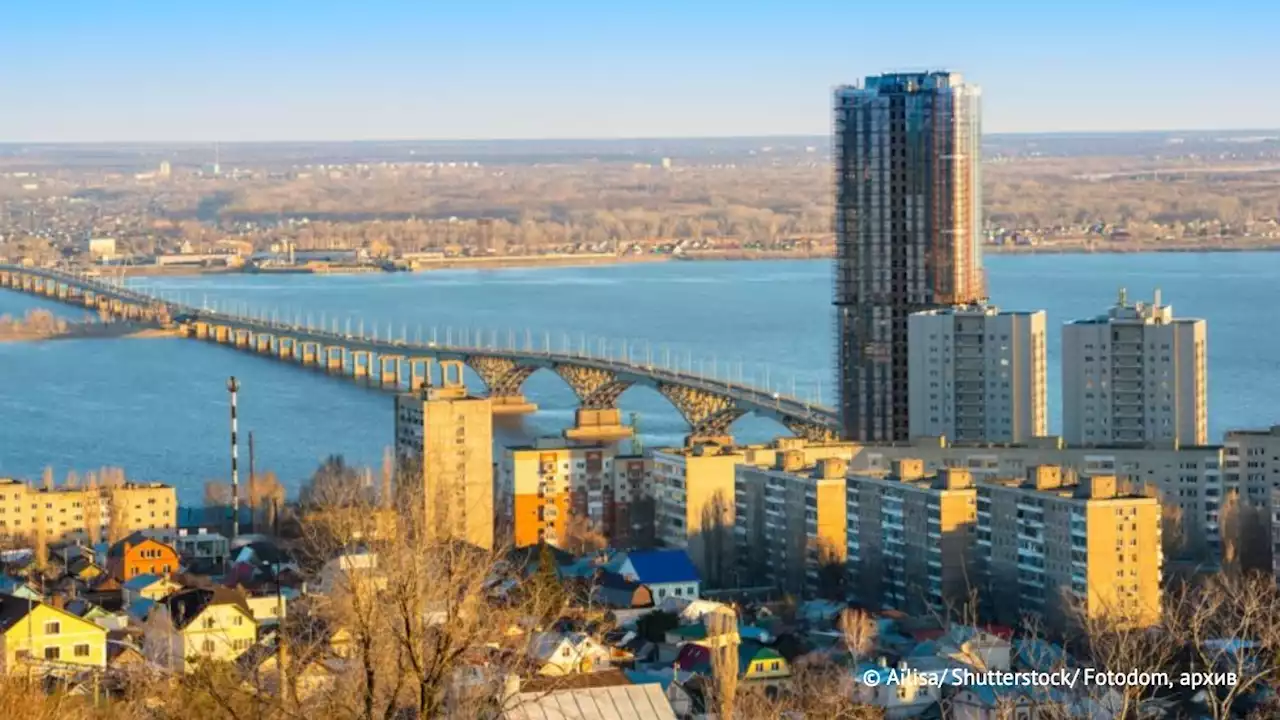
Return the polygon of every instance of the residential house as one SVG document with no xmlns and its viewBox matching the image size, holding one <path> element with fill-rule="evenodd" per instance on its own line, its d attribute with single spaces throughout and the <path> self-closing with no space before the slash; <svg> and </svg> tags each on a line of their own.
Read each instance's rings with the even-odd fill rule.
<svg viewBox="0 0 1280 720">
<path fill-rule="evenodd" d="M 883 657 L 876 663 L 867 662 L 859 664 L 854 670 L 854 700 L 883 709 L 886 718 L 909 718 L 936 711 L 941 700 L 944 686 L 950 676 L 942 671 L 912 667 L 906 660 L 893 667 Z"/>
<path fill-rule="evenodd" d="M 82 554 L 69 560 L 66 565 L 66 571 L 67 575 L 83 583 L 92 583 L 105 574 L 106 570 L 95 562 L 92 557 L 86 554 Z"/>
<path fill-rule="evenodd" d="M 112 575 L 123 583 L 142 574 L 160 575 L 179 572 L 179 561 L 176 550 L 171 546 L 147 536 L 141 532 L 135 532 L 111 546 L 108 555 L 108 569 Z"/>
<path fill-rule="evenodd" d="M 578 673 L 590 673 L 608 669 L 611 665 L 609 649 L 593 638 L 583 633 L 543 632 L 534 637 L 528 652 L 536 667 L 536 674 L 556 676 Z"/>
<path fill-rule="evenodd" d="M 128 615 L 122 611 L 112 611 L 82 598 L 77 598 L 66 602 L 64 609 L 73 614 L 85 620 L 92 622 L 109 631 L 123 629 L 128 624 Z"/>
<path fill-rule="evenodd" d="M 700 576 L 686 551 L 679 549 L 635 551 L 619 555 L 611 564 L 616 572 L 625 578 L 638 582 L 650 588 L 655 602 L 661 602 L 668 597 L 697 599 L 700 595 Z"/>
<path fill-rule="evenodd" d="M 287 615 L 288 604 L 291 598 L 296 596 L 297 592 L 290 588 L 281 588 L 277 591 L 246 592 L 246 602 L 256 622 L 260 628 L 279 626 Z"/>
<path fill-rule="evenodd" d="M 742 642 L 738 649 L 740 679 L 744 681 L 757 681 L 764 682 L 780 680 L 791 677 L 791 669 L 786 659 L 771 647 L 753 642 Z"/>
<path fill-rule="evenodd" d="M 124 602 L 128 604 L 139 598 L 144 598 L 159 601 L 183 588 L 183 585 L 177 582 L 167 575 L 144 574 L 133 577 L 122 584 Z"/>
<path fill-rule="evenodd" d="M 221 568 L 230 556 L 230 542 L 225 536 L 204 528 L 180 528 L 174 542 L 174 546 L 185 564 L 205 564 L 211 567 Z"/>
<path fill-rule="evenodd" d="M 330 688 L 343 673 L 345 664 L 342 659 L 318 648 L 307 648 L 305 652 L 291 654 L 287 659 L 288 673 L 286 678 L 297 701 L 304 703 L 313 696 Z M 273 635 L 254 645 L 236 660 L 236 665 L 252 684 L 274 694 L 278 694 L 280 689 L 280 655 L 279 636 Z"/>
<path fill-rule="evenodd" d="M 7 595 L 11 595 L 20 598 L 39 602 L 44 600 L 43 594 L 38 590 L 30 585 L 26 580 L 6 575 L 0 575 L 0 594 Z"/>
<path fill-rule="evenodd" d="M 52 605 L 10 595 L 0 595 L 0 671 L 4 674 L 17 674 L 27 672 L 32 669 L 43 674 L 59 674 L 92 667 L 104 668 L 106 664 L 106 629 Z"/>
<path fill-rule="evenodd" d="M 218 587 L 213 589 L 191 588 L 177 592 L 158 602 L 145 621 L 144 651 L 148 659 L 160 666 L 174 670 L 190 671 L 201 658 L 233 661 L 257 641 L 257 626 L 243 594 L 230 589 Z"/>
<path fill-rule="evenodd" d="M 344 553 L 328 560 L 319 571 L 317 581 L 318 591 L 322 594 L 330 594 L 340 589 L 352 589 L 355 584 L 363 585 L 367 582 L 372 587 L 379 590 L 385 587 L 387 578 L 378 570 L 378 558 L 376 553 L 362 550 Z"/>
</svg>

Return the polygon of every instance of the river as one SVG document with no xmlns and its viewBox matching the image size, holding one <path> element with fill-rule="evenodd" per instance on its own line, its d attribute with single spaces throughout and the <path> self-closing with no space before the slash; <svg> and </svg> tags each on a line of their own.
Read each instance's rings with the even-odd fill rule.
<svg viewBox="0 0 1280 720">
<path fill-rule="evenodd" d="M 637 358 L 646 346 L 658 358 L 664 353 L 751 380 L 832 404 L 833 353 L 830 266 L 828 261 L 713 262 L 707 261 L 568 268 L 469 270 L 346 276 L 195 276 L 138 279 L 136 283 L 191 302 L 322 320 L 387 332 L 430 335 L 478 328 L 523 342 L 526 328 L 538 344 L 550 333 L 554 342 L 628 344 Z M 341 454 L 354 463 L 375 465 L 392 439 L 392 397 L 343 379 L 177 337 L 0 343 L 0 476 L 36 478 L 47 465 L 60 475 L 105 466 L 123 466 L 131 477 L 175 483 L 184 502 L 199 502 L 204 481 L 228 476 L 226 376 L 241 379 L 240 432 L 254 431 L 259 469 L 274 471 L 293 490 L 327 454 Z M 1068 320 L 1104 313 L 1123 286 L 1131 299 L 1149 299 L 1157 286 L 1178 315 L 1208 319 L 1210 439 L 1217 441 L 1225 429 L 1280 423 L 1280 336 L 1271 317 L 1280 253 L 996 256 L 987 259 L 992 300 L 1007 309 L 1046 309 L 1049 317 L 1048 358 L 1051 431 L 1060 425 L 1059 325 Z M 498 443 L 510 444 L 556 433 L 571 422 L 576 398 L 555 375 L 539 372 L 525 387 L 541 412 L 497 426 Z M 624 413 L 637 412 L 642 439 L 648 446 L 679 442 L 686 428 L 678 414 L 655 391 L 634 387 L 621 398 Z M 770 421 L 746 417 L 734 427 L 739 440 L 765 440 L 780 432 Z M 0 290 L 0 314 L 20 314 L 29 308 L 61 306 Z"/>
</svg>

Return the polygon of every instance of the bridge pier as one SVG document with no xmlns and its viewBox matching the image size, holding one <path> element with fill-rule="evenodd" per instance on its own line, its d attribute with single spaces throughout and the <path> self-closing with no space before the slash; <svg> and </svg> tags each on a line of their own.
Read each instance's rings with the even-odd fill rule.
<svg viewBox="0 0 1280 720">
<path fill-rule="evenodd" d="M 409 372 L 409 391 L 414 392 L 421 390 L 424 386 L 430 384 L 432 360 L 428 358 L 411 358 L 408 360 Z"/>
<path fill-rule="evenodd" d="M 253 337 L 251 332 L 246 330 L 233 330 L 234 346 L 239 349 L 245 348 L 249 346 Z"/>
<path fill-rule="evenodd" d="M 301 353 L 302 363 L 304 367 L 319 365 L 319 349 L 316 343 L 303 341 L 302 345 L 302 349 Z"/>
<path fill-rule="evenodd" d="M 297 341 L 293 338 L 287 337 L 277 337 L 276 342 L 276 354 L 282 360 L 293 361 L 297 361 L 296 344 Z"/>
<path fill-rule="evenodd" d="M 343 363 L 345 352 L 344 348 L 331 346 L 324 348 L 325 363 L 327 371 L 332 374 L 342 374 L 343 370 Z"/>
<path fill-rule="evenodd" d="M 370 372 L 370 364 L 372 360 L 370 354 L 366 351 L 353 351 L 350 355 L 351 361 L 351 373 L 354 378 L 365 378 L 369 376 Z"/>
<path fill-rule="evenodd" d="M 491 401 L 493 414 L 499 416 L 508 416 L 530 414 L 535 413 L 538 409 L 537 404 L 527 400 L 523 394 L 503 395 L 496 395 L 490 394 L 489 397 Z"/>
<path fill-rule="evenodd" d="M 401 363 L 403 358 L 399 356 L 379 356 L 378 361 L 378 365 L 379 369 L 378 378 L 380 385 L 384 388 L 399 388 L 401 381 Z"/>
<path fill-rule="evenodd" d="M 215 342 L 222 344 L 227 344 L 230 339 L 230 329 L 226 326 L 222 326 L 214 326 L 213 333 Z"/>
<path fill-rule="evenodd" d="M 272 350 L 271 346 L 272 336 L 261 333 L 255 336 L 255 350 L 260 354 L 269 354 Z"/>
<path fill-rule="evenodd" d="M 562 433 L 566 439 L 577 441 L 598 441 L 605 442 L 630 438 L 633 434 L 633 429 L 623 424 L 621 418 L 621 411 L 617 408 L 579 408 L 575 413 L 575 425 Z"/>
</svg>

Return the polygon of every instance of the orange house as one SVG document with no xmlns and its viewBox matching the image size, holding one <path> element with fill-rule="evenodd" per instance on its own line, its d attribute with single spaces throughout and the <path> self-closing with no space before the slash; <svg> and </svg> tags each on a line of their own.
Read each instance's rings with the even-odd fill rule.
<svg viewBox="0 0 1280 720">
<path fill-rule="evenodd" d="M 161 575 L 179 572 L 179 556 L 173 547 L 146 536 L 139 532 L 135 532 L 112 546 L 108 554 L 108 569 L 112 576 L 123 583 L 141 574 Z"/>
</svg>

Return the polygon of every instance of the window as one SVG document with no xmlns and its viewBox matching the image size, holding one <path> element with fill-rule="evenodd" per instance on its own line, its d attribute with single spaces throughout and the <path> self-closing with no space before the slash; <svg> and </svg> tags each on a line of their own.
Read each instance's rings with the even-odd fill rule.
<svg viewBox="0 0 1280 720">
<path fill-rule="evenodd" d="M 242 626 L 244 617 L 240 615 L 236 615 L 233 621 L 233 625 L 238 626 Z"/>
<path fill-rule="evenodd" d="M 205 629 L 213 629 L 215 622 L 212 617 L 205 617 L 202 622 L 202 627 Z"/>
<path fill-rule="evenodd" d="M 47 622 L 44 627 L 44 631 L 46 635 L 55 635 L 60 634 L 60 622 Z"/>
<path fill-rule="evenodd" d="M 207 639 L 203 641 L 202 648 L 203 652 L 208 654 L 212 654 L 215 650 L 215 644 L 213 640 Z"/>
<path fill-rule="evenodd" d="M 89 657 L 90 653 L 90 646 L 87 644 L 78 644 L 74 646 L 74 657 L 81 658 Z"/>
<path fill-rule="evenodd" d="M 44 650 L 44 659 L 47 661 L 56 661 L 60 659 L 60 647 L 46 647 Z"/>
</svg>

